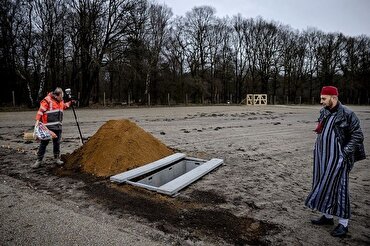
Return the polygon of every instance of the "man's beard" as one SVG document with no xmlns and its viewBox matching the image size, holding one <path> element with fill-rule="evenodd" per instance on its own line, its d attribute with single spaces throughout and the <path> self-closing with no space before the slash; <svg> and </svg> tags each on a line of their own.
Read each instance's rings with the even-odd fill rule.
<svg viewBox="0 0 370 246">
<path fill-rule="evenodd" d="M 334 104 L 332 99 L 330 99 L 329 102 L 328 108 L 331 108 L 329 109 L 333 108 L 333 106 Z"/>
<path fill-rule="evenodd" d="M 323 105 L 325 108 L 330 109 L 332 108 L 334 104 L 332 99 L 330 98 L 328 102 L 328 103 Z"/>
</svg>

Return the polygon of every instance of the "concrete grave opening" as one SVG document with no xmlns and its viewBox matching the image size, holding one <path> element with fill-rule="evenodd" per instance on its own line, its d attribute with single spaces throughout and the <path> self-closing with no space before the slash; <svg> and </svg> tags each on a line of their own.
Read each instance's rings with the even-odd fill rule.
<svg viewBox="0 0 370 246">
<path fill-rule="evenodd" d="M 206 160 L 188 157 L 184 154 L 180 153 L 176 153 L 156 161 L 134 169 L 110 177 L 111 182 L 126 183 L 162 193 L 164 194 L 173 196 L 180 190 L 189 185 L 214 169 L 223 163 L 223 159 L 216 159 Z"/>
</svg>

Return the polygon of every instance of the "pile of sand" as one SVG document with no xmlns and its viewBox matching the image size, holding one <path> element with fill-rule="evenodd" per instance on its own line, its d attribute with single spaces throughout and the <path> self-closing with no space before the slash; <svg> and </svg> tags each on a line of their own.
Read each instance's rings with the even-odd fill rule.
<svg viewBox="0 0 370 246">
<path fill-rule="evenodd" d="M 65 158 L 66 163 L 65 167 L 68 169 L 78 169 L 84 172 L 100 177 L 105 177 L 114 175 L 146 164 L 160 159 L 169 155 L 173 154 L 173 151 L 167 147 L 157 139 L 134 123 L 128 120 L 111 120 L 106 123 L 81 147 Z"/>
</svg>

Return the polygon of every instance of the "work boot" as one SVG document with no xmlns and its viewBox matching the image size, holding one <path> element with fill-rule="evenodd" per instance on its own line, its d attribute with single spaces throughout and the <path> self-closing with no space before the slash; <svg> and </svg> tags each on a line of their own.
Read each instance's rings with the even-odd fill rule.
<svg viewBox="0 0 370 246">
<path fill-rule="evenodd" d="M 65 163 L 58 157 L 56 158 L 55 159 L 55 164 L 59 165 L 63 165 Z"/>
<path fill-rule="evenodd" d="M 35 160 L 37 161 L 30 166 L 33 168 L 39 168 L 41 166 L 42 162 L 42 160 Z"/>
</svg>

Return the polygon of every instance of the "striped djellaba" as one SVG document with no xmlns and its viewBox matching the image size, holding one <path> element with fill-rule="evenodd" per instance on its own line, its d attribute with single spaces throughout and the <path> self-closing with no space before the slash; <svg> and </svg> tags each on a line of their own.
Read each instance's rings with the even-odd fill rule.
<svg viewBox="0 0 370 246">
<path fill-rule="evenodd" d="M 350 210 L 349 189 L 348 184 L 350 167 L 346 163 L 339 140 L 334 131 L 334 125 L 336 117 L 336 112 L 328 116 L 322 132 L 318 134 L 314 150 L 313 181 L 312 189 L 306 200 L 305 205 L 310 208 L 328 214 L 347 219 L 350 217 Z"/>
</svg>

